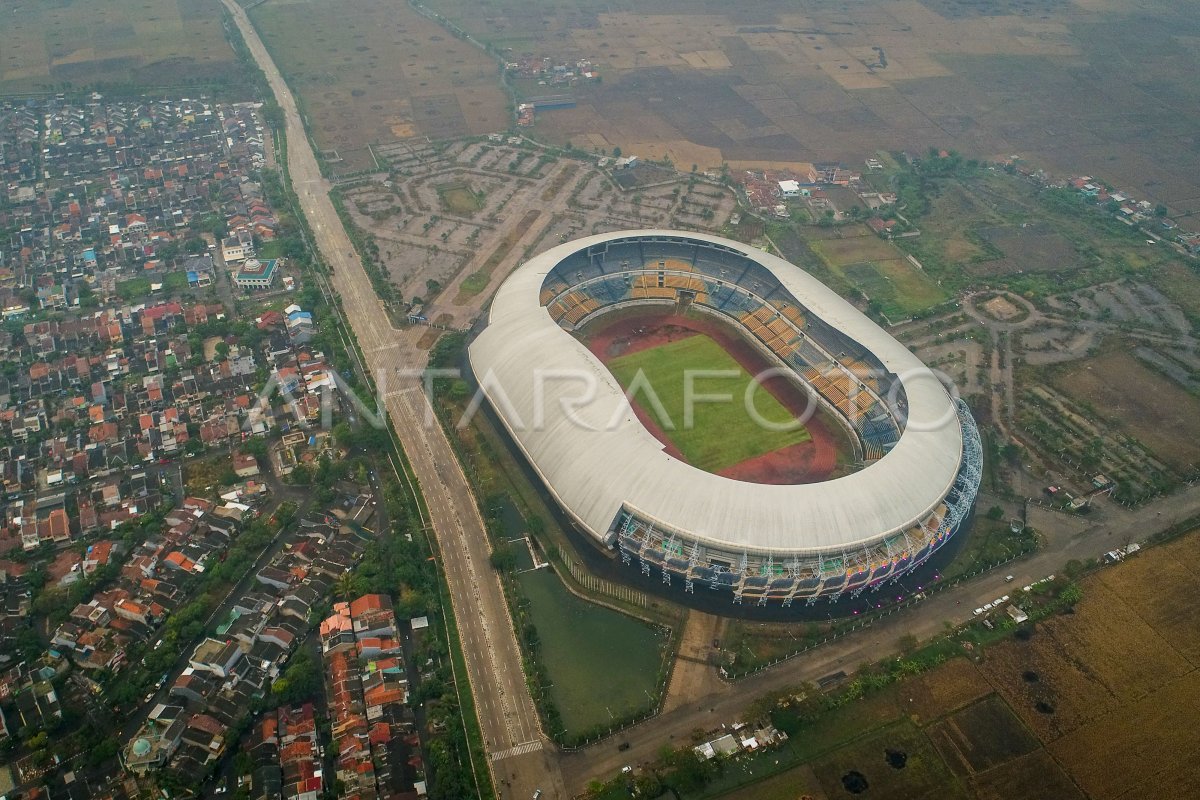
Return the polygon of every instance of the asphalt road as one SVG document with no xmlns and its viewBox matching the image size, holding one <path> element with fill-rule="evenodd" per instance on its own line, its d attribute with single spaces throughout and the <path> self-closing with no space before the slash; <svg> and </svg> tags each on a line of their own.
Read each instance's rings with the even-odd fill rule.
<svg viewBox="0 0 1200 800">
<path fill-rule="evenodd" d="M 837 671 L 853 672 L 861 664 L 888 658 L 899 654 L 901 636 L 911 635 L 924 641 L 943 633 L 947 622 L 957 626 L 974 619 L 973 610 L 1006 594 L 1016 598 L 1024 586 L 1058 571 L 1071 559 L 1099 558 L 1106 552 L 1139 540 L 1200 514 L 1200 484 L 1167 497 L 1150 506 L 1132 512 L 1111 502 L 1102 502 L 1092 518 L 1080 525 L 1078 518 L 1067 517 L 1060 529 L 1047 533 L 1045 546 L 1028 558 L 937 593 L 874 624 L 711 693 L 695 697 L 675 708 L 604 742 L 562 756 L 561 767 L 568 791 L 572 794 L 582 793 L 592 778 L 614 778 L 623 766 L 653 761 L 663 745 L 679 746 L 690 742 L 691 733 L 698 728 L 705 730 L 738 721 L 749 703 L 766 693 L 816 681 Z M 631 745 L 625 752 L 617 749 L 622 741 Z"/>
<path fill-rule="evenodd" d="M 322 178 L 291 93 L 244 12 L 233 0 L 223 0 L 260 68 L 265 73 L 286 120 L 289 171 L 293 185 L 322 255 L 333 271 L 331 280 L 385 403 L 388 415 L 410 460 L 430 513 L 430 522 L 438 545 L 466 658 L 468 674 L 496 787 L 501 797 L 530 798 L 538 788 L 545 799 L 566 797 L 554 752 L 547 750 L 522 670 L 520 655 L 499 582 L 489 563 L 489 545 L 475 499 L 439 424 L 430 423 L 424 394 L 400 376 L 422 368 L 425 356 L 414 347 L 415 336 L 392 328 L 330 200 L 328 183 Z"/>
<path fill-rule="evenodd" d="M 286 116 L 290 176 L 325 260 L 335 269 L 332 279 L 427 501 L 467 659 L 467 667 L 496 785 L 502 797 L 529 798 L 537 788 L 547 800 L 580 793 L 591 778 L 615 776 L 623 765 L 650 761 L 664 744 L 688 742 L 692 730 L 735 721 L 753 699 L 762 694 L 894 655 L 904 634 L 926 639 L 943 631 L 945 622 L 957 624 L 970 620 L 973 608 L 1060 569 L 1067 560 L 1097 557 L 1132 538 L 1139 539 L 1200 512 L 1200 487 L 1181 492 L 1134 513 L 1106 503 L 1092 528 L 1053 536 L 1042 551 L 1000 573 L 987 575 L 948 590 L 862 630 L 730 686 L 689 701 L 605 743 L 560 756 L 546 746 L 525 684 L 518 650 L 498 582 L 488 564 L 489 547 L 473 496 L 440 426 L 427 423 L 425 395 L 399 378 L 403 370 L 419 369 L 425 361 L 411 334 L 393 329 L 328 198 L 329 185 L 321 177 L 290 92 L 240 7 L 231 0 L 223 0 L 242 32 L 250 51 L 265 73 Z M 618 752 L 617 742 L 628 741 L 629 750 Z M 1014 574 L 1014 581 L 1006 585 L 1003 574 Z"/>
</svg>

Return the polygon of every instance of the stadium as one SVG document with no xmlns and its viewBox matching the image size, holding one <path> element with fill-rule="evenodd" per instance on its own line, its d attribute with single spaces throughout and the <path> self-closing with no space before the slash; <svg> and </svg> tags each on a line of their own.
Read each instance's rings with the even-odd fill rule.
<svg viewBox="0 0 1200 800">
<path fill-rule="evenodd" d="M 922 564 L 963 526 L 973 507 L 981 477 L 981 443 L 971 412 L 915 356 L 845 300 L 803 270 L 749 246 L 700 233 L 652 230 L 601 234 L 560 245 L 525 262 L 500 286 L 485 327 L 469 346 L 469 360 L 482 394 L 544 485 L 573 523 L 598 546 L 616 550 L 625 564 L 684 592 L 725 590 L 736 603 L 790 604 L 873 590 Z M 676 380 L 690 369 L 710 380 L 700 400 L 676 391 Z M 718 393 L 735 398 L 744 387 L 747 404 L 716 402 Z M 772 377 L 748 386 L 765 367 Z"/>
</svg>

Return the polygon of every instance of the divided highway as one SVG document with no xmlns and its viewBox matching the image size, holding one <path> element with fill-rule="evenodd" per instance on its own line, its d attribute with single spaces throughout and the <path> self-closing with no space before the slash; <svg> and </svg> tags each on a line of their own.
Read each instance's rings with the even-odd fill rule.
<svg viewBox="0 0 1200 800">
<path fill-rule="evenodd" d="M 426 354 L 415 346 L 415 337 L 392 327 L 328 196 L 330 185 L 323 179 L 292 94 L 243 9 L 233 0 L 223 0 L 255 61 L 264 72 L 286 120 L 288 166 L 291 180 L 324 261 L 333 269 L 331 281 L 383 399 L 390 420 L 411 463 L 427 506 L 449 587 L 489 763 L 498 797 L 526 799 L 539 790 L 546 800 L 566 796 L 555 753 L 541 733 L 535 708 L 527 688 L 520 655 L 499 581 L 489 563 L 490 552 L 484 525 L 469 485 L 440 425 L 432 423 L 426 396 L 409 376 L 425 366 Z"/>
</svg>

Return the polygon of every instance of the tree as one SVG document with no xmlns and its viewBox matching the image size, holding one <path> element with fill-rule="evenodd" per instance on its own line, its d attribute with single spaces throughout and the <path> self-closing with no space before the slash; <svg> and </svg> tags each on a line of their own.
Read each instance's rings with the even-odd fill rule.
<svg viewBox="0 0 1200 800">
<path fill-rule="evenodd" d="M 501 572 L 507 572 L 513 570 L 516 565 L 516 559 L 512 547 L 507 543 L 500 543 L 493 550 L 490 557 L 490 562 L 493 568 Z"/>
<path fill-rule="evenodd" d="M 1157 217 L 1163 218 L 1167 216 L 1169 212 L 1168 208 L 1162 204 L 1157 204 L 1155 207 L 1154 212 Z"/>
<path fill-rule="evenodd" d="M 1072 583 L 1063 589 L 1058 598 L 1069 606 L 1075 606 L 1082 598 L 1083 594 L 1081 588 L 1076 583 Z"/>
<path fill-rule="evenodd" d="M 306 650 L 300 650 L 292 658 L 282 676 L 272 684 L 272 697 L 281 704 L 292 705 L 311 699 L 321 688 L 321 673 Z"/>
<path fill-rule="evenodd" d="M 997 521 L 1002 519 L 1004 516 L 1004 511 L 1002 507 L 995 504 L 994 506 L 990 507 L 986 513 L 986 517 L 991 520 Z"/>
</svg>

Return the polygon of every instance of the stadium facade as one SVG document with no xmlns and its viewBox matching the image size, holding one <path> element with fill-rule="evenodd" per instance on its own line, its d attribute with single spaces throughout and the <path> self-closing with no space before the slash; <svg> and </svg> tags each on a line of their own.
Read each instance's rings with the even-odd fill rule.
<svg viewBox="0 0 1200 800">
<path fill-rule="evenodd" d="M 519 267 L 496 292 L 485 328 L 469 347 L 469 359 L 482 391 L 506 429 L 563 510 L 598 545 L 617 549 L 623 562 L 683 591 L 724 590 L 738 603 L 781 604 L 852 595 L 883 585 L 923 563 L 958 531 L 971 512 L 981 479 L 981 443 L 970 411 L 914 355 L 845 300 L 803 270 L 755 248 L 706 234 L 661 230 L 608 233 L 573 241 L 538 255 Z M 703 471 L 671 456 L 637 418 L 615 377 L 571 332 L 610 311 L 644 305 L 714 315 L 738 330 L 769 362 L 806 387 L 847 432 L 860 470 L 827 481 L 797 485 L 769 485 L 736 481 Z"/>
</svg>

